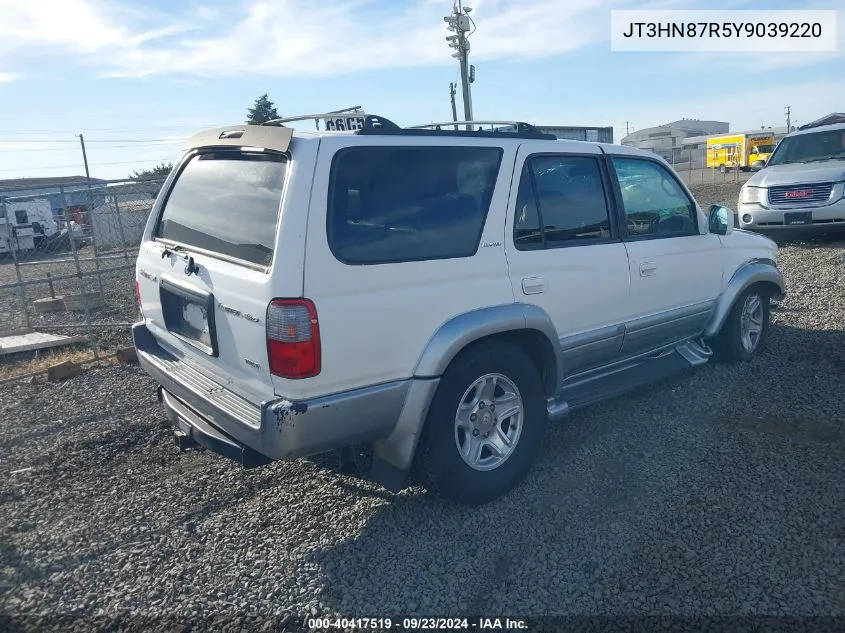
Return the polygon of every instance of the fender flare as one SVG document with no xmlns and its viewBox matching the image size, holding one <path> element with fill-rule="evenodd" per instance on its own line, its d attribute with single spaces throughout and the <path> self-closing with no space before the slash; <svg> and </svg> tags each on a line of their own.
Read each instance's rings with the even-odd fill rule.
<svg viewBox="0 0 845 633">
<path fill-rule="evenodd" d="M 760 258 L 747 261 L 737 269 L 729 281 L 727 286 L 718 299 L 712 315 L 704 331 L 704 338 L 711 338 L 716 336 L 721 329 L 737 299 L 747 288 L 754 284 L 763 282 L 771 284 L 778 288 L 777 297 L 783 297 L 786 293 L 786 285 L 782 275 L 773 260 Z"/>
<path fill-rule="evenodd" d="M 563 360 L 557 332 L 548 314 L 537 306 L 519 303 L 477 309 L 457 316 L 442 324 L 428 342 L 416 364 L 408 393 L 396 426 L 387 438 L 373 442 L 373 464 L 371 476 L 389 490 L 398 491 L 403 486 L 408 471 L 411 466 L 430 405 L 443 373 L 456 356 L 468 345 L 487 336 L 518 330 L 534 330 L 544 336 L 550 344 L 556 364 L 553 380 L 555 390 L 563 375 Z"/>
<path fill-rule="evenodd" d="M 447 321 L 439 327 L 427 344 L 420 357 L 414 370 L 414 377 L 425 378 L 441 376 L 452 361 L 466 346 L 484 337 L 516 330 L 535 330 L 547 339 L 553 351 L 555 362 L 555 384 L 560 381 L 563 375 L 563 359 L 557 332 L 549 315 L 539 306 L 521 303 L 515 303 L 482 308 L 461 314 Z"/>
</svg>

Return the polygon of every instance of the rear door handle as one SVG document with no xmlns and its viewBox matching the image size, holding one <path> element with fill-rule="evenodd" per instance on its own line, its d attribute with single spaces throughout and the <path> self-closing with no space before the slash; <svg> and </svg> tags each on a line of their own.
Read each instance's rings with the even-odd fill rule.
<svg viewBox="0 0 845 633">
<path fill-rule="evenodd" d="M 529 295 L 542 293 L 545 289 L 545 280 L 540 277 L 527 277 L 522 279 L 522 289 L 524 294 Z"/>
<path fill-rule="evenodd" d="M 640 276 L 649 276 L 654 275 L 657 271 L 657 264 L 653 262 L 640 262 L 639 268 Z"/>
</svg>

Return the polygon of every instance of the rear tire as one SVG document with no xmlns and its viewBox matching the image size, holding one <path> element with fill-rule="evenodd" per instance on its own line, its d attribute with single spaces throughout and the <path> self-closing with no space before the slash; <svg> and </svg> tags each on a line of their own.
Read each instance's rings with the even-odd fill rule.
<svg viewBox="0 0 845 633">
<path fill-rule="evenodd" d="M 752 286 L 743 292 L 736 301 L 721 330 L 712 343 L 714 359 L 723 362 L 747 362 L 759 355 L 765 345 L 770 325 L 770 297 L 761 286 Z"/>
<path fill-rule="evenodd" d="M 494 342 L 473 347 L 459 356 L 444 373 L 429 410 L 424 433 L 417 453 L 418 471 L 423 483 L 430 491 L 457 502 L 472 505 L 486 503 L 503 495 L 517 485 L 526 474 L 541 444 L 546 424 L 546 400 L 541 379 L 531 359 L 517 347 L 509 343 Z"/>
</svg>

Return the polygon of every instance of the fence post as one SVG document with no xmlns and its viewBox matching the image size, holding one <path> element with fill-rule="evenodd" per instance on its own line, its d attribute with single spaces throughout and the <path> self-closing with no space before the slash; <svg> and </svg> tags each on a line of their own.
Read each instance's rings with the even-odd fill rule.
<svg viewBox="0 0 845 633">
<path fill-rule="evenodd" d="M 88 216 L 91 233 L 91 244 L 92 244 L 97 281 L 101 299 L 105 304 L 105 296 L 102 282 L 101 271 L 99 263 L 98 251 L 95 233 L 96 233 L 94 208 L 90 180 L 88 180 L 87 188 Z"/>
<path fill-rule="evenodd" d="M 692 163 L 693 159 L 692 154 L 692 148 L 690 148 L 689 151 L 688 168 L 689 176 L 688 181 L 689 179 L 690 184 L 692 184 Z"/>
<path fill-rule="evenodd" d="M 128 259 L 127 242 L 121 216 L 119 203 L 116 194 L 112 194 L 111 197 L 114 206 L 117 219 L 118 229 L 123 249 L 124 260 Z"/>
<path fill-rule="evenodd" d="M 99 360 L 99 354 L 98 345 L 93 333 L 89 309 L 85 295 L 86 295 L 83 283 L 83 276 L 74 237 L 71 228 L 70 220 L 67 216 L 68 206 L 68 202 L 64 186 L 60 184 L 59 191 L 69 240 L 75 265 L 77 277 L 77 286 L 83 306 L 86 328 L 90 345 L 91 344 L 95 362 Z"/>
<path fill-rule="evenodd" d="M 0 201 L 2 208 L 2 213 L 0 217 L 7 221 L 6 225 L 8 229 L 8 245 L 12 256 L 15 269 L 19 296 L 27 330 L 32 330 L 31 322 L 28 311 L 26 292 L 21 273 L 17 255 L 18 245 L 18 241 L 16 231 L 13 225 L 8 222 L 7 209 L 4 201 Z"/>
</svg>

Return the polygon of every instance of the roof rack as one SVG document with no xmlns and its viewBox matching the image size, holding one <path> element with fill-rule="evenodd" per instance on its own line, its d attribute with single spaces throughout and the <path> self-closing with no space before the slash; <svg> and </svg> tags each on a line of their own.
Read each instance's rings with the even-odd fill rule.
<svg viewBox="0 0 845 633">
<path fill-rule="evenodd" d="M 430 123 L 403 128 L 389 120 L 378 116 L 371 115 L 366 117 L 364 128 L 356 133 L 366 135 L 376 135 L 381 134 L 390 135 L 425 136 L 462 136 L 492 138 L 512 138 L 546 140 L 556 140 L 556 136 L 542 132 L 534 126 L 527 123 L 514 121 L 455 121 Z M 492 126 L 488 131 L 483 129 L 484 125 Z"/>
<path fill-rule="evenodd" d="M 796 130 L 802 130 L 829 125 L 845 123 L 845 113 L 833 113 L 807 124 L 804 124 L 796 128 Z M 790 133 L 788 129 L 786 133 Z"/>
<path fill-rule="evenodd" d="M 301 115 L 272 119 L 262 123 L 259 125 L 283 125 L 284 123 L 308 120 L 312 119 L 316 121 L 337 115 L 350 114 L 348 115 L 362 114 L 362 106 L 355 106 L 353 107 L 321 113 Z"/>
<path fill-rule="evenodd" d="M 542 132 L 534 126 L 525 122 L 489 120 L 436 122 L 403 128 L 385 117 L 374 115 L 364 115 L 360 106 L 322 113 L 300 115 L 269 120 L 261 124 L 265 126 L 282 126 L 286 123 L 308 120 L 318 121 L 340 115 L 364 116 L 364 126 L 354 133 L 366 135 L 444 136 L 455 136 L 493 138 L 511 138 L 545 140 L 555 140 L 557 136 Z M 490 126 L 486 131 L 483 126 Z"/>
</svg>

